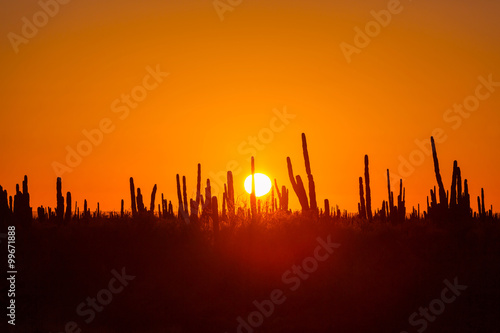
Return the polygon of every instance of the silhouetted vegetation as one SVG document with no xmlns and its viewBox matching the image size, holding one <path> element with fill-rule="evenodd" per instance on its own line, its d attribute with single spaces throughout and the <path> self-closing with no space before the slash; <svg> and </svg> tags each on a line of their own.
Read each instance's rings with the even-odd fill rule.
<svg viewBox="0 0 500 333">
<path fill-rule="evenodd" d="M 416 332 L 408 323 L 409 315 L 440 295 L 443 279 L 457 278 L 469 288 L 453 305 L 447 305 L 445 313 L 429 325 L 429 332 L 491 332 L 499 326 L 498 288 L 500 243 L 499 215 L 485 209 L 484 190 L 478 197 L 478 212 L 472 211 L 467 179 L 463 180 L 457 161 L 453 162 L 452 184 L 448 193 L 442 180 L 436 148 L 431 138 L 437 186 L 431 188 L 426 211 L 421 212 L 419 206 L 407 214 L 405 190 L 401 179 L 396 203 L 387 170 L 387 200 L 383 200 L 379 208 L 372 204 L 368 155 L 364 156 L 364 177 L 359 177 L 358 213 L 350 213 L 324 199 L 324 208 L 318 208 L 306 139 L 303 133 L 302 142 L 309 196 L 299 175 L 294 175 L 291 159 L 286 157 L 290 181 L 302 209 L 293 213 L 289 208 L 289 192 L 285 185 L 280 188 L 276 179 L 266 202 L 256 199 L 254 181 L 249 206 L 235 202 L 233 175 L 229 170 L 221 199 L 213 195 L 209 178 L 202 193 L 202 164 L 197 165 L 196 198 L 187 198 L 187 176 L 176 175 L 178 209 L 175 213 L 172 202 L 161 193 L 161 200 L 156 206 L 157 185 L 152 188 L 149 206 L 145 203 L 141 190 L 130 176 L 130 211 L 122 198 L 119 213 L 113 212 L 89 211 L 86 199 L 81 213 L 69 190 L 64 201 L 62 178 L 56 180 L 56 209 L 40 206 L 33 218 L 27 177 L 23 178 L 22 193 L 17 185 L 14 201 L 0 185 L 0 224 L 19 226 L 19 332 L 61 332 L 68 321 L 76 321 L 83 332 L 237 332 L 238 317 L 246 318 L 256 308 L 253 302 L 267 299 L 272 289 L 285 290 L 286 302 L 278 306 L 254 332 Z M 108 284 L 110 270 L 122 267 L 137 278 L 88 325 L 75 312 L 76 306 Z M 284 272 L 313 254 L 319 237 L 329 237 L 342 246 L 328 259 L 301 279 L 297 291 L 289 291 L 283 277 Z M 251 172 L 255 173 L 255 160 L 251 158 Z"/>
</svg>

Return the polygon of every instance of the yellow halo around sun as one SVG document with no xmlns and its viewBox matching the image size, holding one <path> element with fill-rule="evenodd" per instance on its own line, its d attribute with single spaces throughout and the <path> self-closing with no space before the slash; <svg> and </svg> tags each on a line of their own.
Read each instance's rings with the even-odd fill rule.
<svg viewBox="0 0 500 333">
<path fill-rule="evenodd" d="M 266 194 L 270 191 L 272 187 L 272 183 L 270 178 L 266 175 L 261 173 L 256 173 L 254 174 L 255 180 L 255 194 L 257 198 Z M 244 186 L 245 190 L 250 194 L 251 194 L 252 186 L 252 176 L 250 175 L 245 179 Z"/>
</svg>

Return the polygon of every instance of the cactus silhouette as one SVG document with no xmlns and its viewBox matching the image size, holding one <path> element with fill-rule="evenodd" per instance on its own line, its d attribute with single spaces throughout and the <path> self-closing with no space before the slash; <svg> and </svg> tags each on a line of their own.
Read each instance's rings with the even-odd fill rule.
<svg viewBox="0 0 500 333">
<path fill-rule="evenodd" d="M 130 187 L 131 203 L 132 215 L 134 218 L 137 214 L 137 211 L 135 193 L 135 189 L 133 177 L 130 177 Z"/>
<path fill-rule="evenodd" d="M 324 215 L 326 216 L 330 216 L 330 208 L 329 201 L 328 199 L 324 199 Z"/>
<path fill-rule="evenodd" d="M 141 190 L 138 186 L 137 191 L 137 209 L 140 214 L 144 213 L 145 212 L 145 208 L 143 200 L 143 196 L 142 195 Z"/>
<path fill-rule="evenodd" d="M 366 206 L 365 204 L 366 209 L 366 213 L 368 220 L 372 220 L 372 216 L 371 201 L 371 193 L 370 184 L 368 159 L 368 155 L 365 155 L 364 159 L 365 167 L 364 173 L 365 177 L 366 195 Z"/>
<path fill-rule="evenodd" d="M 440 199 L 439 205 L 441 208 L 440 210 L 442 211 L 448 208 L 448 203 L 446 194 L 442 180 L 441 173 L 440 175 L 439 163 L 436 149 L 434 139 L 431 135 L 431 142 L 433 158 L 435 174 L 438 185 L 439 191 L 439 201 Z"/>
<path fill-rule="evenodd" d="M 64 198 L 62 194 L 62 181 L 60 177 L 59 178 L 58 176 L 56 185 L 57 195 L 57 200 L 56 217 L 59 224 L 62 224 L 64 216 Z"/>
<path fill-rule="evenodd" d="M 366 212 L 364 195 L 363 184 L 363 178 L 361 177 L 359 177 L 359 192 L 360 200 L 358 204 L 358 211 L 359 215 L 362 219 L 366 219 Z"/>
<path fill-rule="evenodd" d="M 186 178 L 187 177 L 183 176 L 183 198 L 184 208 L 184 212 L 186 216 L 189 215 L 188 206 L 187 195 L 187 191 Z"/>
<path fill-rule="evenodd" d="M 316 198 L 315 185 L 313 177 L 311 170 L 308 151 L 307 147 L 307 143 L 305 133 L 302 133 L 302 145 L 306 171 L 308 179 L 309 187 L 310 209 L 316 212 L 318 210 Z"/>
<path fill-rule="evenodd" d="M 228 213 L 231 218 L 233 218 L 235 214 L 235 202 L 234 189 L 233 176 L 232 171 L 227 171 L 227 207 Z"/>
<path fill-rule="evenodd" d="M 178 218 L 180 219 L 182 215 L 183 207 L 182 193 L 181 192 L 180 177 L 178 173 L 176 176 L 177 193 L 178 199 Z"/>
<path fill-rule="evenodd" d="M 213 231 L 214 235 L 214 240 L 217 241 L 219 233 L 219 224 L 218 205 L 218 201 L 216 196 L 213 196 L 212 199 L 211 207 L 212 213 Z"/>
<path fill-rule="evenodd" d="M 303 183 L 299 175 L 298 174 L 295 178 L 294 175 L 291 160 L 288 156 L 287 159 L 287 165 L 289 177 L 292 187 L 297 196 L 302 209 L 302 212 L 305 212 L 309 210 L 309 205 L 307 195 L 305 191 Z"/>
<path fill-rule="evenodd" d="M 152 190 L 151 197 L 150 207 L 150 211 L 152 214 L 154 213 L 155 201 L 157 189 L 157 185 L 155 184 Z"/>
<path fill-rule="evenodd" d="M 65 219 L 65 223 L 67 224 L 71 222 L 72 214 L 72 205 L 71 194 L 68 190 L 66 197 L 66 208 Z"/>
<path fill-rule="evenodd" d="M 125 200 L 121 199 L 121 203 L 120 216 L 122 219 L 124 216 L 124 201 Z"/>
</svg>

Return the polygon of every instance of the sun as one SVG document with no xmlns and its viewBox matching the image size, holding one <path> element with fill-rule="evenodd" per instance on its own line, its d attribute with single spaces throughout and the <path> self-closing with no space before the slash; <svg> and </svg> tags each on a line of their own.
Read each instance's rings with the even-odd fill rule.
<svg viewBox="0 0 500 333">
<path fill-rule="evenodd" d="M 256 173 L 254 174 L 255 180 L 255 194 L 257 198 L 266 194 L 270 191 L 272 187 L 272 183 L 270 178 L 266 175 L 261 173 Z M 245 179 L 244 186 L 245 190 L 250 194 L 251 194 L 252 186 L 252 176 L 250 175 Z"/>
</svg>

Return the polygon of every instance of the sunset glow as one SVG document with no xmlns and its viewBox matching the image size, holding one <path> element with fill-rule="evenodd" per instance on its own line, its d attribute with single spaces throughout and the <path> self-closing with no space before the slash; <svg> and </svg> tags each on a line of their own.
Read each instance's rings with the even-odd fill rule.
<svg viewBox="0 0 500 333">
<path fill-rule="evenodd" d="M 255 182 L 255 191 L 256 197 L 260 197 L 269 193 L 272 187 L 272 183 L 270 178 L 264 174 L 260 173 L 256 173 L 254 174 Z M 244 186 L 246 192 L 250 194 L 252 191 L 252 176 L 250 175 L 245 179 Z"/>
</svg>

